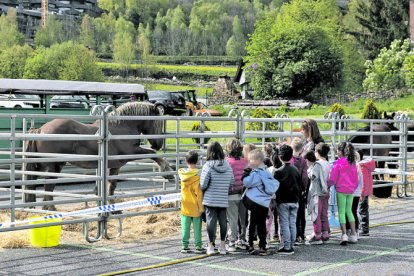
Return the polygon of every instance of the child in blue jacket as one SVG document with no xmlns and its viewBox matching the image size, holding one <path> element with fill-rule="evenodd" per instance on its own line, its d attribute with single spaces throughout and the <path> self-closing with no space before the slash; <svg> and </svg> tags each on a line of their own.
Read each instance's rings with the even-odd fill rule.
<svg viewBox="0 0 414 276">
<path fill-rule="evenodd" d="M 257 226 L 257 232 L 259 239 L 259 255 L 267 255 L 266 244 L 266 218 L 271 200 L 279 186 L 279 182 L 270 174 L 263 162 L 264 158 L 263 152 L 256 150 L 250 152 L 248 157 L 249 161 L 249 170 L 246 170 L 243 176 L 243 184 L 246 189 L 243 198 L 243 202 L 248 210 L 250 211 L 248 250 L 250 254 L 254 254 L 255 252 L 253 245 L 253 241 L 254 233 Z"/>
</svg>

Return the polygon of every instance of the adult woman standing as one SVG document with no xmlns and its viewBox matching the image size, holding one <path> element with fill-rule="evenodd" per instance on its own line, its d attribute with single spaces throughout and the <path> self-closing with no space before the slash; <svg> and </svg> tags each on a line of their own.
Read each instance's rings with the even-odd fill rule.
<svg viewBox="0 0 414 276">
<path fill-rule="evenodd" d="M 321 135 L 316 121 L 312 119 L 307 119 L 302 122 L 301 131 L 303 134 L 305 138 L 305 144 L 303 148 L 302 155 L 303 157 L 307 152 L 311 151 L 315 151 L 315 148 L 318 143 L 325 142 Z"/>
<path fill-rule="evenodd" d="M 300 195 L 299 196 L 299 208 L 298 208 L 296 225 L 297 227 L 297 235 L 295 245 L 302 245 L 305 241 L 306 217 L 306 211 L 305 211 L 310 182 L 307 176 L 306 169 L 307 171 L 306 163 L 304 157 L 307 153 L 311 151 L 315 151 L 315 148 L 318 143 L 324 142 L 324 140 L 321 136 L 318 126 L 315 120 L 311 119 L 307 119 L 302 122 L 301 131 L 305 138 L 305 143 L 302 149 L 297 145 L 295 147 L 295 156 L 298 156 L 299 160 L 295 161 L 297 168 L 303 168 L 300 164 L 303 162 L 305 162 L 304 170 L 300 169 L 301 179 L 305 181 L 304 186 Z"/>
</svg>

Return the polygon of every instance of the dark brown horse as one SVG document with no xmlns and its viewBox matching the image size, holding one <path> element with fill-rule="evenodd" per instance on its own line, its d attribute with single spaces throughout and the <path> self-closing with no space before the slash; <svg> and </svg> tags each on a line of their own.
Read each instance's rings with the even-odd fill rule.
<svg viewBox="0 0 414 276">
<path fill-rule="evenodd" d="M 373 144 L 392 144 L 393 141 L 398 141 L 398 136 L 389 134 L 391 135 L 373 135 Z M 373 124 L 372 129 L 373 132 L 385 132 L 398 131 L 398 128 L 395 127 L 393 122 L 391 121 L 381 124 Z M 370 144 L 370 136 L 362 136 L 356 135 L 349 138 L 348 141 L 354 144 Z M 373 149 L 373 156 L 393 156 L 390 151 L 398 151 L 398 148 L 395 149 L 391 148 L 379 148 L 381 149 L 375 148 L 377 149 Z M 384 115 L 384 119 L 392 120 L 396 114 L 394 112 L 390 117 L 385 111 Z M 358 129 L 358 131 L 365 132 L 369 132 L 371 129 L 370 125 L 366 126 L 366 127 Z M 385 161 L 378 161 L 376 166 L 379 168 L 385 168 Z M 363 149 L 364 156 L 370 156 L 370 149 Z M 395 168 L 395 164 L 388 164 L 388 168 Z M 380 178 L 384 178 L 381 175 Z"/>
<path fill-rule="evenodd" d="M 163 122 L 160 120 L 120 120 L 110 119 L 110 115 L 119 116 L 159 116 L 159 111 L 155 106 L 149 103 L 129 102 L 119 107 L 109 115 L 108 128 L 110 134 L 115 135 L 119 135 L 162 134 Z M 55 141 L 29 141 L 26 152 L 56 153 L 65 154 L 97 155 L 99 143 L 95 140 L 87 141 L 83 140 L 73 141 L 65 141 L 63 137 L 63 140 Z M 38 129 L 32 130 L 31 133 L 51 134 L 94 135 L 99 131 L 100 125 L 100 119 L 91 124 L 86 124 L 70 119 L 54 119 Z M 152 149 L 148 149 L 140 147 L 140 140 L 134 139 L 126 140 L 109 140 L 108 145 L 108 155 L 153 154 L 163 146 L 164 139 L 149 139 Z M 66 162 L 58 162 L 52 163 L 30 163 L 26 166 L 28 171 L 61 172 L 62 169 Z M 124 160 L 108 160 L 109 175 L 117 175 L 120 168 L 133 159 L 128 159 Z M 70 163 L 81 168 L 98 168 L 98 161 L 77 161 Z M 170 171 L 172 170 L 167 161 L 162 158 L 151 158 L 159 165 L 162 171 Z M 117 180 L 109 180 L 109 195 L 113 195 L 117 184 Z M 35 202 L 37 197 L 33 194 L 25 194 L 26 202 Z M 50 192 L 54 190 L 55 184 L 46 184 L 44 190 Z M 49 195 L 44 195 L 44 201 L 52 201 L 53 197 Z M 54 205 L 48 205 L 43 208 L 49 210 L 55 210 Z M 26 189 L 35 190 L 37 186 L 28 185 Z M 28 180 L 38 178 L 33 175 L 28 175 Z"/>
</svg>

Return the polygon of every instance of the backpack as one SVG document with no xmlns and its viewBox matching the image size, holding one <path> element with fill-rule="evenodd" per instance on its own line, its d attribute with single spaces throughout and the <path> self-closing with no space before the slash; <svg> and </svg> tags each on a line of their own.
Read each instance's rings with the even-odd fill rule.
<svg viewBox="0 0 414 276">
<path fill-rule="evenodd" d="M 302 181 L 302 185 L 301 190 L 303 191 L 307 191 L 308 185 L 308 181 L 309 181 L 307 173 L 307 165 L 306 161 L 303 157 L 299 156 L 293 156 L 293 164 L 298 170 Z"/>
</svg>

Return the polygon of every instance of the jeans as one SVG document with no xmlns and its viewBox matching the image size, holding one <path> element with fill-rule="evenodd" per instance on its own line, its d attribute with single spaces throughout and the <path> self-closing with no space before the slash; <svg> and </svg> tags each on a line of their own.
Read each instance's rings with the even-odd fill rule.
<svg viewBox="0 0 414 276">
<path fill-rule="evenodd" d="M 245 240 L 246 232 L 246 223 L 245 225 L 246 217 L 245 219 L 246 214 L 246 210 L 244 205 L 242 201 L 240 200 L 229 200 L 229 207 L 227 208 L 228 228 L 228 239 L 231 244 L 233 244 L 237 241 L 238 237 L 238 233 L 239 223 L 240 221 L 240 234 L 239 239 L 241 240 Z"/>
<path fill-rule="evenodd" d="M 313 224 L 315 236 L 315 238 L 319 240 L 321 237 L 325 240 L 329 239 L 329 231 L 328 210 L 328 206 L 329 196 L 321 196 L 319 197 L 318 206 L 318 215 L 316 220 Z"/>
<path fill-rule="evenodd" d="M 227 220 L 226 209 L 228 208 L 215 207 L 205 206 L 206 213 L 207 235 L 208 233 L 209 242 L 213 243 L 215 242 L 217 226 L 217 221 L 219 222 L 220 228 L 220 237 L 221 241 L 225 241 L 226 236 L 227 232 Z"/>
<path fill-rule="evenodd" d="M 192 217 L 181 215 L 181 220 L 182 238 L 182 242 L 183 248 L 188 248 L 189 246 L 191 222 L 193 222 L 194 234 L 194 239 L 196 248 L 202 248 L 202 242 L 201 225 L 202 227 L 201 217 Z"/>
<path fill-rule="evenodd" d="M 284 248 L 288 250 L 291 249 L 296 238 L 296 222 L 298 207 L 299 203 L 282 203 L 278 205 L 278 212 L 280 224 L 280 230 L 283 241 Z"/>
<path fill-rule="evenodd" d="M 361 219 L 361 230 L 365 233 L 369 233 L 369 196 L 363 196 L 361 199 L 359 207 L 359 212 Z"/>
<path fill-rule="evenodd" d="M 259 238 L 259 247 L 262 249 L 266 249 L 266 219 L 268 212 L 268 208 L 265 207 L 253 202 L 250 211 L 249 231 L 248 242 L 250 247 L 253 247 L 254 237 L 256 229 L 257 229 L 257 234 Z"/>
</svg>

